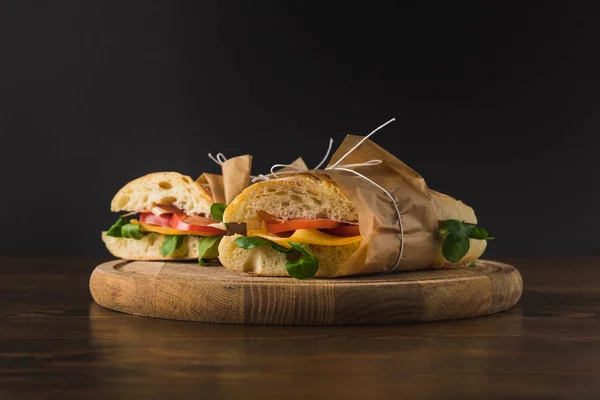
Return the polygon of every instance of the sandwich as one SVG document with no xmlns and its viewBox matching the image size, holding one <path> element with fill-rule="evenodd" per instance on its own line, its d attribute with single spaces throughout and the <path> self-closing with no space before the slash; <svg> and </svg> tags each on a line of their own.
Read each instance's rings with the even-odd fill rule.
<svg viewBox="0 0 600 400">
<path fill-rule="evenodd" d="M 128 260 L 179 260 L 198 259 L 200 264 L 204 264 L 204 260 L 216 259 L 218 243 L 226 232 L 226 227 L 222 220 L 222 215 L 225 205 L 220 203 L 214 203 L 209 185 L 175 172 L 159 172 L 146 175 L 130 182 L 118 191 L 111 203 L 111 211 L 124 213 L 108 231 L 102 232 L 102 238 L 108 250 L 116 257 Z"/>
<path fill-rule="evenodd" d="M 292 276 L 297 278 L 320 277 L 330 277 L 350 274 L 343 271 L 345 264 L 359 248 L 365 237 L 371 238 L 370 221 L 359 221 L 359 215 L 350 198 L 338 183 L 324 174 L 299 173 L 254 184 L 246 189 L 226 208 L 222 219 L 226 223 L 246 224 L 246 234 L 226 235 L 219 244 L 219 258 L 223 266 L 234 271 L 267 276 Z M 436 232 L 431 237 L 429 262 L 421 268 L 436 268 L 468 264 L 480 257 L 486 247 L 487 231 L 476 227 L 477 219 L 472 208 L 449 196 L 425 188 L 435 209 L 433 218 L 437 219 Z M 372 269 L 361 271 L 359 265 L 358 273 L 373 273 Z"/>
</svg>

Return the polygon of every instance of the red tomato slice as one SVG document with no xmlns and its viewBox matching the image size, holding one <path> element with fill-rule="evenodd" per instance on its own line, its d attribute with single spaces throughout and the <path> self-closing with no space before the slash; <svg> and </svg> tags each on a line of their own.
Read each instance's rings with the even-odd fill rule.
<svg viewBox="0 0 600 400">
<path fill-rule="evenodd" d="M 207 234 L 220 235 L 225 234 L 225 231 L 217 228 L 189 223 L 187 219 L 191 217 L 180 216 L 174 213 L 170 222 L 170 226 L 175 229 L 185 231 L 198 232 L 202 232 Z M 200 216 L 196 218 L 201 218 Z"/>
<path fill-rule="evenodd" d="M 343 224 L 339 222 L 330 220 L 322 219 L 295 219 L 293 220 L 288 220 L 283 222 L 272 224 L 266 223 L 266 229 L 271 233 L 277 233 L 290 231 L 294 231 L 300 229 L 332 229 L 341 227 Z"/>
<path fill-rule="evenodd" d="M 336 221 L 325 219 L 300 219 L 286 220 L 278 218 L 263 211 L 258 211 L 259 218 L 266 223 L 266 229 L 271 233 L 278 233 L 294 231 L 298 229 L 311 229 L 332 230 L 343 228 L 345 224 Z M 339 236 L 356 236 L 360 233 L 352 234 L 359 231 L 357 226 L 356 230 L 352 229 L 343 231 Z"/>
<path fill-rule="evenodd" d="M 346 237 L 360 236 L 359 226 L 357 225 L 349 225 L 349 224 L 337 228 L 331 229 L 323 229 L 322 231 L 325 233 L 332 235 Z"/>
<path fill-rule="evenodd" d="M 162 214 L 161 216 L 157 216 L 152 213 L 141 213 L 139 218 L 140 222 L 153 225 L 165 227 L 169 227 L 171 219 L 171 214 Z"/>
</svg>

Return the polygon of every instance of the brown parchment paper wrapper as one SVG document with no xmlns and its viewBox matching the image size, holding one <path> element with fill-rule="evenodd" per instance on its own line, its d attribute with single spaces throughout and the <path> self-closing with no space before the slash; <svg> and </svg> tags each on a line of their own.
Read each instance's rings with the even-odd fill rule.
<svg viewBox="0 0 600 400">
<path fill-rule="evenodd" d="M 242 190 L 246 189 L 250 183 L 250 172 L 252 169 L 252 156 L 248 154 L 245 155 L 231 158 L 223 163 L 221 166 L 221 170 L 223 174 L 223 181 L 225 188 L 225 204 L 231 203 Z"/>
<path fill-rule="evenodd" d="M 222 170 L 225 192 L 225 204 L 229 204 L 236 197 L 247 187 L 249 186 L 250 180 L 250 175 L 252 164 L 252 155 L 244 155 L 229 159 L 222 164 Z"/>
<path fill-rule="evenodd" d="M 250 182 L 252 163 L 252 155 L 243 155 L 226 160 L 222 165 L 222 175 L 206 173 L 204 173 L 195 181 L 210 191 L 214 203 L 223 203 L 228 204 L 247 187 L 249 186 Z M 279 172 L 295 172 L 309 170 L 302 158 L 299 157 L 286 167 L 280 169 Z"/>
<path fill-rule="evenodd" d="M 218 203 L 225 203 L 225 193 L 223 176 L 215 174 L 204 173 L 195 181 L 209 190 L 213 198 L 213 202 Z"/>
<path fill-rule="evenodd" d="M 250 182 L 250 175 L 252 164 L 252 155 L 244 155 L 229 159 L 221 165 L 222 175 L 206 173 L 204 173 L 195 181 L 210 191 L 214 203 L 223 203 L 228 204 L 248 186 Z"/>
<path fill-rule="evenodd" d="M 302 157 L 299 157 L 286 167 L 281 168 L 278 172 L 282 172 L 301 171 L 306 171 L 309 169 L 308 168 Z"/>
<path fill-rule="evenodd" d="M 310 173 L 328 176 L 337 183 L 350 199 L 359 216 L 359 228 L 363 238 L 359 248 L 333 276 L 340 276 L 427 268 L 434 260 L 437 248 L 437 234 L 438 224 L 436 208 L 424 179 L 417 173 L 393 155 L 372 141 L 367 140 L 342 160 L 338 168 L 348 164 L 363 163 L 375 159 L 383 161 L 378 165 L 351 168 L 362 174 L 386 189 L 394 198 L 401 215 L 402 229 L 396 211 L 390 198 L 379 188 L 362 178 L 350 172 L 335 170 L 311 170 Z M 362 136 L 348 135 L 332 157 L 328 167 L 332 165 L 360 141 Z M 401 259 L 395 268 L 403 241 L 404 245 Z"/>
</svg>

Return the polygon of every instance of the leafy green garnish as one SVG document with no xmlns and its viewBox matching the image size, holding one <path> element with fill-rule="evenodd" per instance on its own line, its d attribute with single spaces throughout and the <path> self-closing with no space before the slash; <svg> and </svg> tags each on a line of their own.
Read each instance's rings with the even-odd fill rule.
<svg viewBox="0 0 600 400">
<path fill-rule="evenodd" d="M 123 237 L 121 230 L 122 226 L 126 225 L 129 222 L 124 218 L 119 218 L 116 223 L 115 223 L 111 226 L 107 232 L 108 237 L 109 236 L 116 237 Z"/>
<path fill-rule="evenodd" d="M 487 230 L 474 226 L 472 230 L 469 235 L 469 238 L 484 240 L 490 240 L 494 239 L 493 237 L 489 237 L 488 234 Z"/>
<path fill-rule="evenodd" d="M 273 250 L 281 253 L 288 254 L 293 251 L 293 249 L 289 249 L 267 239 L 261 237 L 251 236 L 243 236 L 236 239 L 235 241 L 238 247 L 245 249 L 249 249 L 263 245 L 270 244 Z"/>
<path fill-rule="evenodd" d="M 472 267 L 470 268 L 476 267 L 476 261 L 472 261 L 469 263 L 469 267 Z"/>
<path fill-rule="evenodd" d="M 182 246 L 184 239 L 184 235 L 167 235 L 164 240 L 160 248 L 160 253 L 162 257 L 166 257 L 170 255 Z"/>
<path fill-rule="evenodd" d="M 295 242 L 289 242 L 293 249 L 303 254 L 308 255 L 312 257 L 314 257 L 309 245 Z"/>
<path fill-rule="evenodd" d="M 453 236 L 457 238 L 467 238 L 475 225 L 451 219 L 446 221 L 445 220 L 445 225 L 448 231 L 449 235 Z"/>
<path fill-rule="evenodd" d="M 141 225 L 137 224 L 126 224 L 121 227 L 121 233 L 123 237 L 128 238 L 139 240 L 145 235 L 140 231 Z"/>
<path fill-rule="evenodd" d="M 212 219 L 221 222 L 223 221 L 223 215 L 226 208 L 226 204 L 222 203 L 213 203 L 211 206 L 210 211 Z"/>
<path fill-rule="evenodd" d="M 213 236 L 211 237 L 205 237 L 201 238 L 198 244 L 198 263 L 204 267 L 205 263 L 202 258 L 215 258 L 218 254 L 218 246 L 223 236 Z"/>
<path fill-rule="evenodd" d="M 287 273 L 291 276 L 298 279 L 303 279 L 312 277 L 318 272 L 318 261 L 312 252 L 309 245 L 293 242 L 289 242 L 292 248 L 288 249 L 267 239 L 260 237 L 243 236 L 236 239 L 235 241 L 239 248 L 247 249 L 270 244 L 272 249 L 278 252 L 288 255 L 288 260 L 285 265 Z M 300 255 L 295 261 L 289 260 L 295 255 Z"/>
<path fill-rule="evenodd" d="M 111 226 L 107 232 L 108 237 L 109 236 L 121 238 L 129 238 L 139 240 L 144 236 L 144 233 L 140 231 L 140 225 L 136 224 L 132 224 L 128 223 L 127 219 L 123 218 L 119 218 L 117 222 Z"/>
<path fill-rule="evenodd" d="M 295 261 L 288 261 L 285 265 L 287 271 L 289 275 L 297 279 L 304 279 L 314 277 L 318 270 L 318 261 L 310 249 L 309 245 L 293 242 L 289 242 L 293 249 L 301 253 L 301 257 Z"/>
<path fill-rule="evenodd" d="M 464 237 L 457 238 L 452 235 L 448 235 L 444 240 L 442 247 L 442 253 L 447 260 L 453 263 L 455 263 L 459 261 L 466 255 L 470 248 L 470 242 L 468 238 Z"/>
<path fill-rule="evenodd" d="M 242 237 L 238 237 L 235 241 L 238 247 L 245 249 L 249 249 L 263 245 L 274 243 L 268 240 L 261 237 L 253 236 L 243 236 Z"/>
<path fill-rule="evenodd" d="M 282 246 L 276 243 L 272 242 L 271 241 L 271 246 L 273 250 L 284 254 L 288 254 L 294 251 L 293 249 L 290 249 Z"/>
<path fill-rule="evenodd" d="M 488 236 L 488 232 L 484 228 L 479 228 L 474 224 L 468 223 L 453 219 L 445 220 L 439 230 L 439 234 L 444 237 L 442 245 L 442 253 L 445 258 L 452 263 L 456 263 L 459 261 L 466 255 L 470 248 L 470 243 L 469 239 L 486 240 L 491 240 L 494 238 Z"/>
</svg>

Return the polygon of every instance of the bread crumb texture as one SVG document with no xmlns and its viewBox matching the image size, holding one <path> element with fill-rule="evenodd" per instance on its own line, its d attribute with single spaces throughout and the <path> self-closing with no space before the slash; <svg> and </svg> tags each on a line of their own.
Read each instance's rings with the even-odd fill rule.
<svg viewBox="0 0 600 400">
<path fill-rule="evenodd" d="M 114 197 L 111 204 L 111 211 L 116 212 L 130 212 L 149 211 L 154 205 L 173 205 L 183 210 L 189 215 L 209 214 L 212 201 L 210 194 L 204 188 L 189 177 L 175 172 L 160 172 L 150 174 L 134 180 L 125 185 Z"/>
<path fill-rule="evenodd" d="M 219 260 L 223 266 L 233 271 L 266 276 L 289 276 L 285 268 L 285 264 L 287 261 L 285 254 L 273 250 L 270 246 L 266 245 L 261 246 L 250 249 L 243 249 L 237 246 L 234 240 L 242 235 L 224 236 L 219 246 Z M 319 263 L 319 267 L 316 277 L 327 277 L 335 274 L 338 270 L 350 257 L 359 247 L 360 242 L 355 242 L 350 244 L 337 246 L 331 246 L 309 245 L 312 251 Z"/>
<path fill-rule="evenodd" d="M 354 223 L 358 222 L 358 216 L 349 198 L 333 181 L 319 178 L 306 174 L 300 174 L 289 177 L 256 183 L 245 189 L 227 208 L 224 215 L 224 222 L 249 222 L 257 219 L 257 211 L 263 211 L 282 219 L 328 219 L 337 221 Z"/>
<path fill-rule="evenodd" d="M 202 237 L 185 235 L 182 246 L 173 253 L 167 257 L 162 257 L 160 253 L 160 248 L 165 238 L 165 235 L 154 233 L 149 233 L 139 240 L 126 238 L 118 238 L 109 236 L 103 231 L 102 239 L 110 253 L 116 257 L 128 260 L 189 260 L 198 258 L 198 244 Z"/>
</svg>

